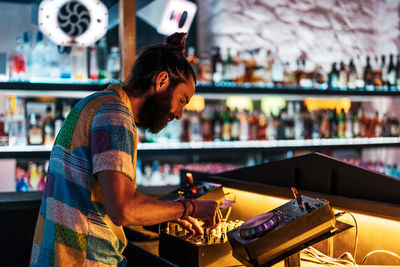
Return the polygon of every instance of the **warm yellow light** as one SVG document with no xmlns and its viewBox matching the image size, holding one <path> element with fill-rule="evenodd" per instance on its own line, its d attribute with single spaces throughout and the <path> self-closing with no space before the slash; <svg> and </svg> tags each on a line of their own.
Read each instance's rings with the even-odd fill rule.
<svg viewBox="0 0 400 267">
<path fill-rule="evenodd" d="M 307 98 L 304 102 L 306 106 L 308 111 L 311 111 L 325 109 L 336 109 L 338 113 L 342 108 L 347 113 L 351 106 L 351 102 L 349 98 L 331 99 L 325 99 Z"/>
<path fill-rule="evenodd" d="M 229 96 L 226 101 L 226 106 L 228 106 L 231 110 L 235 110 L 236 109 L 240 111 L 246 110 L 251 111 L 253 110 L 253 104 L 252 99 L 248 96 Z"/>
<path fill-rule="evenodd" d="M 197 111 L 199 112 L 203 110 L 205 106 L 205 100 L 203 96 L 195 95 L 194 95 L 189 102 L 185 107 L 186 110 L 190 110 Z"/>
<path fill-rule="evenodd" d="M 278 116 L 281 109 L 285 108 L 286 104 L 286 102 L 284 98 L 280 97 L 266 97 L 261 100 L 261 108 L 265 114 L 269 115 L 272 114 L 275 116 Z"/>
</svg>

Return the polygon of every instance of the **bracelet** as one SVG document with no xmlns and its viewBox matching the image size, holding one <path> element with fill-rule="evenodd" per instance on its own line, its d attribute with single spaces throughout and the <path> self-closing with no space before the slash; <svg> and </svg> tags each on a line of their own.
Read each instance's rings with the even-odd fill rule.
<svg viewBox="0 0 400 267">
<path fill-rule="evenodd" d="M 191 200 L 187 199 L 180 199 L 178 200 L 177 201 L 177 202 L 181 202 L 182 203 L 184 207 L 184 211 L 182 216 L 179 218 L 181 219 L 187 216 L 189 216 L 194 212 L 191 212 L 189 205 L 192 205 L 192 207 L 194 206 L 191 202 Z"/>
</svg>

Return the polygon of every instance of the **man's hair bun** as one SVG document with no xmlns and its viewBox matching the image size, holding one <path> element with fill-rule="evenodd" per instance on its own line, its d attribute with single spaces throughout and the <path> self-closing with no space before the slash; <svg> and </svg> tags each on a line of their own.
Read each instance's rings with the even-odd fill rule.
<svg viewBox="0 0 400 267">
<path fill-rule="evenodd" d="M 188 33 L 181 32 L 179 33 L 177 32 L 171 35 L 166 38 L 166 44 L 174 47 L 179 50 L 180 54 L 183 56 L 185 53 L 185 41 L 187 34 Z"/>
</svg>

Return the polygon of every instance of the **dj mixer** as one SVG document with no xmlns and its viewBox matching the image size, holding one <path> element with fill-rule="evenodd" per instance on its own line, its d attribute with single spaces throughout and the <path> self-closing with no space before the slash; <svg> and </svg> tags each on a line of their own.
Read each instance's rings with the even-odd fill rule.
<svg viewBox="0 0 400 267">
<path fill-rule="evenodd" d="M 160 234 L 159 245 L 159 255 L 164 258 L 168 259 L 182 266 L 208 266 L 212 264 L 220 258 L 231 253 L 231 247 L 228 241 L 227 234 L 228 232 L 241 226 L 245 222 L 240 220 L 222 221 L 217 228 L 212 230 L 204 229 L 204 235 L 191 235 L 177 224 L 173 223 L 169 223 L 168 227 Z"/>
<path fill-rule="evenodd" d="M 253 217 L 245 222 L 240 220 L 223 222 L 214 230 L 205 230 L 204 235 L 196 236 L 191 236 L 177 225 L 171 224 L 160 234 L 159 255 L 181 266 L 219 266 L 214 264 L 222 257 L 229 258 L 248 266 L 271 266 L 303 248 L 317 242 L 319 237 L 326 234 L 333 235 L 336 221 L 329 202 L 319 199 L 297 195 L 296 198 L 266 213 Z"/>
</svg>

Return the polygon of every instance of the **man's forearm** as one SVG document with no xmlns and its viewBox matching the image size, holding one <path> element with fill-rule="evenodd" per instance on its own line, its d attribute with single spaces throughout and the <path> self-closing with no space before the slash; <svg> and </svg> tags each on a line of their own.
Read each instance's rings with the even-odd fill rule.
<svg viewBox="0 0 400 267">
<path fill-rule="evenodd" d="M 131 198 L 127 204 L 126 202 L 122 211 L 123 215 L 123 219 L 120 223 L 125 226 L 130 225 L 151 225 L 163 222 L 177 219 L 181 217 L 184 211 L 184 207 L 181 202 L 169 201 L 164 201 L 156 200 L 141 193 L 136 191 Z"/>
</svg>

